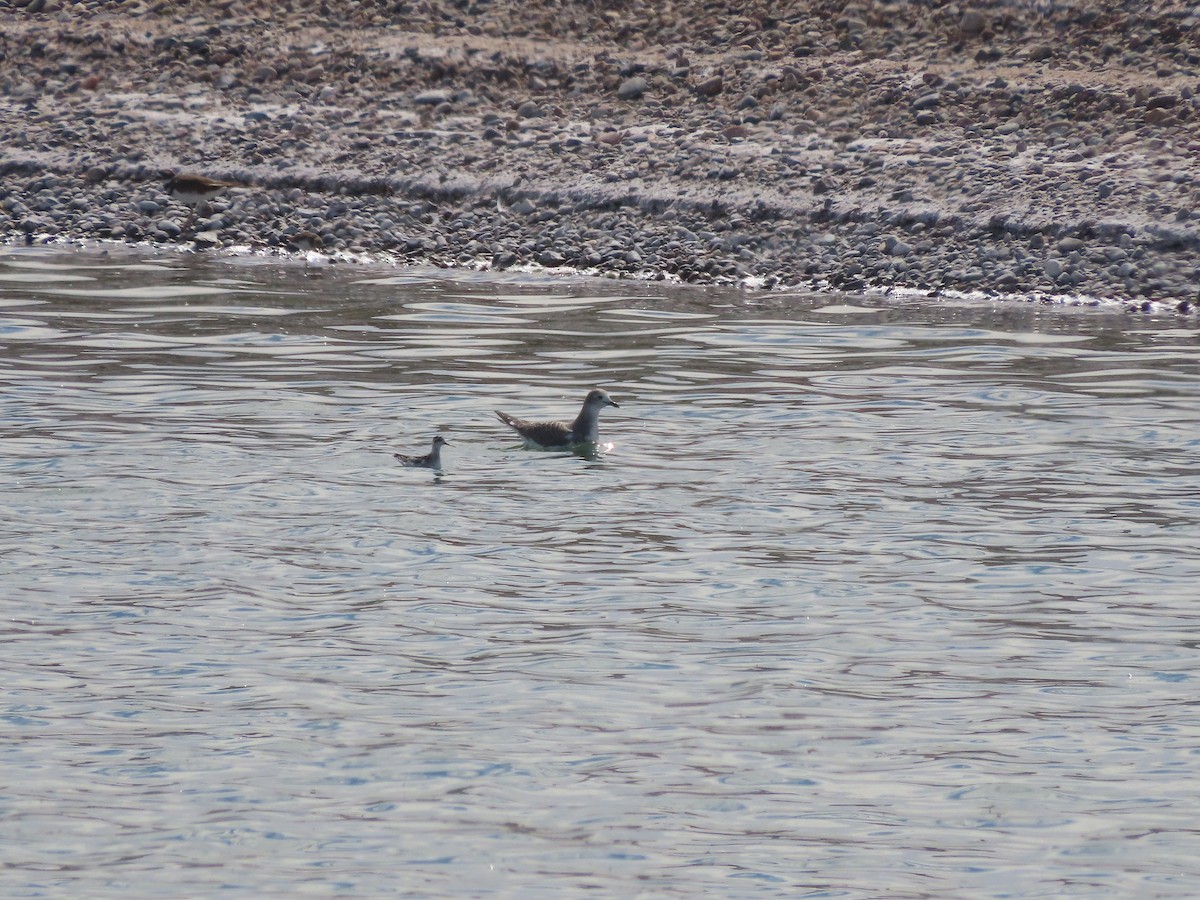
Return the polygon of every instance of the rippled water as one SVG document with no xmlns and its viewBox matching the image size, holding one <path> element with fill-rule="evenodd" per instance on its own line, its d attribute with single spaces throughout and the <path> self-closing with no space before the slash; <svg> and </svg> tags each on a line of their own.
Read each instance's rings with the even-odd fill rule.
<svg viewBox="0 0 1200 900">
<path fill-rule="evenodd" d="M 5 627 L 0 889 L 5 896 L 302 896 L 525 897 L 866 896 L 911 897 L 1185 896 L 1199 889 L 1200 355 L 1195 327 L 1108 311 L 798 296 L 343 266 L 314 268 L 247 260 L 8 249 L 0 255 L 1 591 Z M 521 450 L 491 410 L 570 418 L 590 386 L 606 386 L 622 406 L 603 415 L 599 458 Z M 425 452 L 437 432 L 447 436 L 446 475 L 396 467 L 390 452 Z"/>
</svg>

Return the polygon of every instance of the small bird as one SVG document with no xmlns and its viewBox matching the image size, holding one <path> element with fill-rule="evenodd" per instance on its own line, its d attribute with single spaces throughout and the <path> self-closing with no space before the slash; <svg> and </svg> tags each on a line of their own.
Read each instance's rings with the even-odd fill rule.
<svg viewBox="0 0 1200 900">
<path fill-rule="evenodd" d="M 554 421 L 542 422 L 533 422 L 514 417 L 496 410 L 497 417 L 515 431 L 523 440 L 526 448 L 541 449 L 567 449 L 580 444 L 596 444 L 598 440 L 598 418 L 602 409 L 608 406 L 619 407 L 618 403 L 611 398 L 607 392 L 601 389 L 593 389 L 588 394 L 576 419 L 570 423 Z"/>
<path fill-rule="evenodd" d="M 302 231 L 291 236 L 289 240 L 289 245 L 295 252 L 306 253 L 323 246 L 323 239 L 318 235 L 309 231 Z"/>
<path fill-rule="evenodd" d="M 424 455 L 408 455 L 397 453 L 393 454 L 394 458 L 399 461 L 401 465 L 408 467 L 418 467 L 442 470 L 441 457 L 442 446 L 449 444 L 440 434 L 433 438 L 431 452 Z"/>
<path fill-rule="evenodd" d="M 219 180 L 200 175 L 175 173 L 171 175 L 164 184 L 164 189 L 177 201 L 191 208 L 188 224 L 194 219 L 198 207 L 219 196 L 230 188 L 243 186 L 240 182 Z"/>
</svg>

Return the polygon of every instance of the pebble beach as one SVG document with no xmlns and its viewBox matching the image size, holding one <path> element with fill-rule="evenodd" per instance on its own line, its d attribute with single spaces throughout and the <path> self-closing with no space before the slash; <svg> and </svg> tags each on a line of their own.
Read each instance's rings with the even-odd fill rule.
<svg viewBox="0 0 1200 900">
<path fill-rule="evenodd" d="M 1200 6 L 1172 0 L 1099 5 L 1081 0 L 1006 2 L 661 2 L 653 4 L 495 0 L 367 4 L 346 2 L 81 2 L 10 0 L 0 10 L 0 236 L 7 243 L 117 242 L 216 252 L 238 248 L 501 270 L 522 267 L 747 287 L 970 293 L 1067 303 L 1120 302 L 1130 309 L 1195 315 L 1200 281 Z M 191 214 L 163 189 L 172 171 L 230 180 L 241 184 Z"/>
</svg>

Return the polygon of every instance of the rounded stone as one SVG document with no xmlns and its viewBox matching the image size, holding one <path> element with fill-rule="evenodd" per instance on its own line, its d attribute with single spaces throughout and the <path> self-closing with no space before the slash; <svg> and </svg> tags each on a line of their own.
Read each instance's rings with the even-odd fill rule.
<svg viewBox="0 0 1200 900">
<path fill-rule="evenodd" d="M 449 102 L 451 96 L 448 91 L 435 89 L 418 92 L 413 98 L 413 102 L 418 105 L 428 105 L 437 106 L 441 104 Z"/>
<path fill-rule="evenodd" d="M 977 35 L 984 31 L 987 26 L 987 20 L 983 13 L 975 9 L 966 9 L 962 15 L 959 24 L 959 28 L 962 33 L 966 35 Z"/>
<path fill-rule="evenodd" d="M 639 76 L 635 76 L 625 80 L 617 89 L 617 95 L 620 100 L 632 100 L 641 98 L 648 89 L 648 82 L 643 78 Z"/>
</svg>

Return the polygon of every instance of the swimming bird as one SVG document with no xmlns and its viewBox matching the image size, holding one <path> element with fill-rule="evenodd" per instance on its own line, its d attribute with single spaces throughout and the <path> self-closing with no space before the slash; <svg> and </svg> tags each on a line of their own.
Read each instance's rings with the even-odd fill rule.
<svg viewBox="0 0 1200 900">
<path fill-rule="evenodd" d="M 611 398 L 607 392 L 601 389 L 593 389 L 587 395 L 580 412 L 573 422 L 569 423 L 556 421 L 534 422 L 521 419 L 499 411 L 495 411 L 498 418 L 516 432 L 523 440 L 526 448 L 545 449 L 567 449 L 579 444 L 594 444 L 598 442 L 598 418 L 602 409 L 608 406 L 619 407 L 618 403 Z"/>
<path fill-rule="evenodd" d="M 408 467 L 415 467 L 430 468 L 436 470 L 442 470 L 441 457 L 441 451 L 443 446 L 449 443 L 440 435 L 433 437 L 431 453 L 423 455 L 408 455 L 397 453 L 393 454 L 394 458 L 399 461 L 401 465 Z"/>
</svg>

